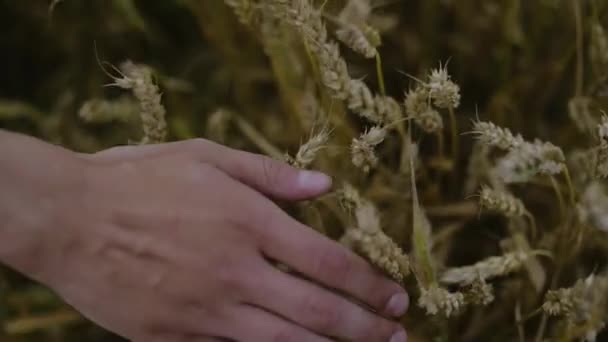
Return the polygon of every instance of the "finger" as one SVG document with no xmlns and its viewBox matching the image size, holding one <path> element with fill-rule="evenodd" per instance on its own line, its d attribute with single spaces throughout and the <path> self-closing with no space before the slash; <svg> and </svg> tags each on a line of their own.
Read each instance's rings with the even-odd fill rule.
<svg viewBox="0 0 608 342">
<path fill-rule="evenodd" d="M 263 225 L 263 234 L 260 238 L 262 252 L 268 257 L 277 261 L 282 262 L 316 282 L 345 293 L 368 305 L 375 310 L 388 316 L 398 317 L 403 315 L 407 311 L 409 300 L 407 294 L 399 285 L 380 274 L 363 259 L 338 243 L 297 222 L 278 208 L 274 208 L 272 214 L 267 215 L 267 222 L 257 223 Z"/>
<path fill-rule="evenodd" d="M 377 341 L 406 342 L 403 338 L 404 330 L 397 324 L 370 312 L 340 296 L 310 282 L 282 272 L 269 266 L 259 277 L 261 283 L 255 286 L 252 295 L 256 304 L 265 308 L 322 335 L 353 341 Z"/>
<path fill-rule="evenodd" d="M 258 342 L 267 342 L 271 341 L 284 342 L 330 342 L 330 340 L 314 333 L 284 319 L 266 311 L 253 306 L 243 304 L 236 309 L 234 315 L 235 322 L 233 324 L 225 334 L 229 338 L 237 341 Z"/>
<path fill-rule="evenodd" d="M 296 169 L 283 162 L 264 156 L 237 150 L 203 139 L 193 139 L 188 141 L 142 146 L 122 146 L 109 149 L 92 155 L 97 161 L 108 162 L 118 161 L 126 159 L 140 159 L 158 156 L 170 153 L 174 154 L 179 153 L 189 152 L 202 162 L 211 164 L 236 179 L 262 193 L 276 198 L 288 200 L 300 200 L 315 197 L 328 191 L 331 186 L 331 178 L 321 173 L 317 172 Z"/>
<path fill-rule="evenodd" d="M 206 140 L 194 140 L 190 142 L 203 162 L 210 163 L 228 174 L 232 177 L 260 192 L 275 198 L 290 200 L 300 200 L 315 197 L 328 191 L 331 186 L 331 178 L 319 172 L 297 169 L 284 162 L 276 160 L 266 156 L 251 153 L 232 149 Z"/>
</svg>

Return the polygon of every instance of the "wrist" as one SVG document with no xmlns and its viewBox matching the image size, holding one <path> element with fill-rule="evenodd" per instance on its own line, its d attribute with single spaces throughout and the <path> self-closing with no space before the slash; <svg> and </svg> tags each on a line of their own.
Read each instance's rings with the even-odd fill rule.
<svg viewBox="0 0 608 342">
<path fill-rule="evenodd" d="M 76 207 L 84 191 L 84 173 L 86 161 L 74 153 L 26 136 L 0 131 L 0 262 L 23 273 L 36 280 L 48 283 L 65 247 L 67 230 L 70 213 L 78 212 Z"/>
</svg>

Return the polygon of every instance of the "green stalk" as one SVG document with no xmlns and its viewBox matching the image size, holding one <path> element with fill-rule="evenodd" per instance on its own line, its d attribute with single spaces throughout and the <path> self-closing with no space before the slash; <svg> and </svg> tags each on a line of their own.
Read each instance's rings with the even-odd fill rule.
<svg viewBox="0 0 608 342">
<path fill-rule="evenodd" d="M 378 81 L 380 92 L 382 96 L 386 96 L 386 91 L 384 78 L 383 74 L 383 70 L 381 57 L 379 52 L 377 52 L 375 57 L 376 63 L 376 69 Z"/>
<path fill-rule="evenodd" d="M 427 288 L 437 283 L 435 272 L 431 256 L 431 229 L 430 224 L 423 211 L 420 205 L 417 191 L 415 174 L 414 159 L 412 154 L 409 154 L 412 192 L 412 199 L 413 232 L 412 236 L 413 240 L 413 248 L 416 264 L 417 277 L 423 288 Z M 408 128 L 411 138 L 411 128 L 412 124 L 410 121 Z"/>
</svg>

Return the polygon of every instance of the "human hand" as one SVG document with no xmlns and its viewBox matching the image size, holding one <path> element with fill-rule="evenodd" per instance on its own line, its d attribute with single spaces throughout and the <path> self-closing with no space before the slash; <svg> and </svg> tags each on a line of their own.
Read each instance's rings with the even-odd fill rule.
<svg viewBox="0 0 608 342">
<path fill-rule="evenodd" d="M 75 158 L 76 170 L 82 170 L 82 192 L 66 207 L 71 210 L 54 216 L 52 238 L 59 247 L 49 254 L 39 278 L 90 319 L 108 329 L 134 341 L 211 341 L 225 339 L 240 341 L 329 341 L 330 337 L 344 340 L 405 342 L 405 333 L 399 325 L 386 318 L 403 315 L 408 305 L 407 295 L 399 286 L 378 273 L 362 259 L 337 243 L 296 222 L 265 196 L 286 200 L 300 200 L 320 195 L 330 187 L 330 179 L 323 175 L 294 169 L 283 163 L 264 157 L 230 149 L 203 139 L 169 144 L 115 148 L 98 154 Z M 305 277 L 283 272 L 273 266 L 274 261 L 284 264 Z M 351 297 L 372 308 L 376 313 L 350 301 Z"/>
</svg>

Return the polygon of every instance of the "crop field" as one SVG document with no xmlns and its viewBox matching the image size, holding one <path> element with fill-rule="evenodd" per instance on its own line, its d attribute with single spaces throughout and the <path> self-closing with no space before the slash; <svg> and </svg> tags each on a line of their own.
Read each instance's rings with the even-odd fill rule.
<svg viewBox="0 0 608 342">
<path fill-rule="evenodd" d="M 0 128 L 28 134 L 79 152 L 92 153 L 114 146 L 158 143 L 201 138 L 286 161 L 297 168 L 319 170 L 333 177 L 333 191 L 315 200 L 280 205 L 301 222 L 352 249 L 407 290 L 411 298 L 410 311 L 401 319 L 411 341 L 608 341 L 608 313 L 608 113 L 608 12 L 608 1 L 598 0 L 167 0 L 0 1 Z M 75 312 L 51 291 L 7 268 L 0 270 L 0 341 L 121 341 Z"/>
</svg>

